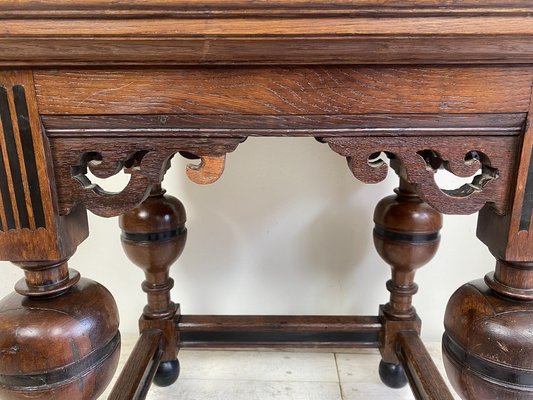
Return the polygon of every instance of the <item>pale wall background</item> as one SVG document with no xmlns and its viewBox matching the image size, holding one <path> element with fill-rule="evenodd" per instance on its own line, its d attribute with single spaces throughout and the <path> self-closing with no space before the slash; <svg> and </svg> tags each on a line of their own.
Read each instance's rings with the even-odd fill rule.
<svg viewBox="0 0 533 400">
<path fill-rule="evenodd" d="M 375 252 L 372 241 L 372 216 L 374 205 L 397 185 L 397 177 L 391 172 L 386 181 L 376 185 L 364 185 L 355 179 L 347 167 L 345 159 L 311 138 L 251 138 L 228 156 L 225 174 L 217 183 L 207 186 L 192 185 L 185 176 L 185 159 L 175 161 L 164 182 L 168 192 L 181 199 L 187 208 L 189 237 L 184 253 L 171 270 L 176 283 L 172 294 L 174 301 L 182 303 L 182 313 L 237 314 L 376 314 L 379 305 L 389 298 L 384 284 L 389 277 L 389 268 Z M 475 238 L 476 216 L 445 216 L 440 250 L 432 262 L 418 272 L 416 280 L 420 287 L 414 303 L 423 322 L 423 339 L 437 342 L 442 335 L 444 310 L 449 297 L 463 283 L 481 277 L 495 265 L 487 248 Z M 113 293 L 120 309 L 122 333 L 137 332 L 137 320 L 146 302 L 140 287 L 144 273 L 128 261 L 121 248 L 117 218 L 103 219 L 90 214 L 91 236 L 80 247 L 69 263 L 86 277 L 99 281 Z M 7 294 L 23 273 L 10 263 L 2 263 L 1 295 Z M 114 187 L 107 181 L 103 186 L 107 189 Z M 448 180 L 444 184 L 454 186 Z"/>
</svg>

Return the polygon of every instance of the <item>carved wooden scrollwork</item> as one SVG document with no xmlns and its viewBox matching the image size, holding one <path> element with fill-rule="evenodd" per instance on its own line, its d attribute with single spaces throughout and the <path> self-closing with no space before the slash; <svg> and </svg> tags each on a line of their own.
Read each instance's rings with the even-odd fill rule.
<svg viewBox="0 0 533 400">
<path fill-rule="evenodd" d="M 117 216 L 137 206 L 147 197 L 153 185 L 161 182 L 173 155 L 179 152 L 185 152 L 198 156 L 201 160 L 200 165 L 189 165 L 187 169 L 189 177 L 197 183 L 212 183 L 220 177 L 224 167 L 223 163 L 226 153 L 233 151 L 244 138 L 160 138 L 156 139 L 140 138 L 133 139 L 119 138 L 91 138 L 90 142 L 77 138 L 51 140 L 50 144 L 54 157 L 59 209 L 61 215 L 67 215 L 76 204 L 82 204 L 89 210 L 98 215 L 106 217 Z M 108 178 L 123 171 L 130 175 L 129 182 L 121 192 L 109 192 L 92 182 L 87 175 L 89 171 L 98 178 Z"/>
<path fill-rule="evenodd" d="M 376 137 L 329 137 L 323 139 L 334 151 L 347 158 L 349 166 L 355 177 L 366 183 L 377 183 L 386 178 L 388 166 L 383 158 L 388 157 L 399 175 L 410 183 L 416 185 L 417 191 L 421 198 L 440 212 L 447 214 L 470 214 L 478 211 L 487 203 L 492 203 L 499 213 L 504 213 L 507 208 L 509 186 L 514 164 L 512 155 L 518 145 L 517 136 L 498 136 L 476 137 L 455 136 L 441 137 L 412 137 L 390 138 Z M 441 189 L 435 181 L 435 173 L 440 169 L 444 169 L 459 177 L 470 177 L 480 170 L 471 182 L 453 190 Z"/>
</svg>

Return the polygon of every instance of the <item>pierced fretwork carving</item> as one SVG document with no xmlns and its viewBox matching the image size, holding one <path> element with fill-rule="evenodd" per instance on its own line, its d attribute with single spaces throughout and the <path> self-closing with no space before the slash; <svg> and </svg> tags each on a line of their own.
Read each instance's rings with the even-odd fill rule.
<svg viewBox="0 0 533 400">
<path fill-rule="evenodd" d="M 161 182 L 171 159 L 176 152 L 185 152 L 196 155 L 202 160 L 201 164 L 187 167 L 188 176 L 193 169 L 193 182 L 210 183 L 219 178 L 223 170 L 223 164 L 218 163 L 215 170 L 207 168 L 205 160 L 223 160 L 228 152 L 233 151 L 244 138 L 207 139 L 203 138 L 176 138 L 144 139 L 138 138 L 134 140 L 119 138 L 112 140 L 100 138 L 94 138 L 88 143 L 82 139 L 73 138 L 50 141 L 54 154 L 55 170 L 60 214 L 68 214 L 76 204 L 80 203 L 95 214 L 106 217 L 119 215 L 137 206 L 148 196 L 152 186 Z M 92 182 L 87 175 L 89 171 L 96 177 L 106 179 L 123 171 L 131 176 L 125 188 L 119 192 L 109 192 Z"/>
<path fill-rule="evenodd" d="M 347 157 L 349 166 L 355 177 L 366 183 L 377 183 L 386 178 L 388 168 L 383 155 L 389 158 L 393 167 L 400 176 L 415 186 L 420 197 L 440 212 L 448 214 L 470 214 L 478 211 L 487 203 L 492 203 L 499 213 L 504 213 L 507 207 L 507 191 L 513 167 L 512 155 L 518 144 L 517 137 L 511 136 L 472 137 L 456 136 L 427 138 L 418 136 L 397 138 L 371 137 L 351 138 L 344 137 L 324 138 L 333 150 L 343 156 Z M 444 169 L 459 177 L 470 177 L 480 170 L 479 174 L 475 175 L 472 182 L 453 190 L 441 189 L 435 181 L 434 176 L 439 169 Z"/>
</svg>

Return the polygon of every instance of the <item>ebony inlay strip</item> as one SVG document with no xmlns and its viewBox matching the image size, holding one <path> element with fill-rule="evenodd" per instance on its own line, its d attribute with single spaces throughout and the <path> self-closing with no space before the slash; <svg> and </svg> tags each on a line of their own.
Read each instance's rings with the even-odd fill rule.
<svg viewBox="0 0 533 400">
<path fill-rule="evenodd" d="M 0 190 L 4 212 L 7 226 L 1 230 L 15 229 L 16 227 L 14 216 L 13 208 L 11 200 L 8 182 L 7 177 L 7 173 L 3 153 L 0 147 Z M 0 225 L 2 224 L 0 218 Z"/>
<path fill-rule="evenodd" d="M 400 232 L 389 230 L 379 225 L 375 225 L 374 232 L 377 235 L 385 239 L 388 239 L 394 241 L 401 241 L 413 243 L 422 243 L 434 241 L 439 238 L 439 232 L 421 233 L 408 233 Z"/>
<path fill-rule="evenodd" d="M 29 188 L 35 224 L 36 228 L 41 227 L 46 228 L 46 223 L 41 194 L 41 190 L 39 181 L 37 165 L 28 109 L 24 87 L 19 85 L 13 86 L 14 99 L 20 136 L 23 152 L 24 160 Z"/>
<path fill-rule="evenodd" d="M 167 231 L 148 233 L 134 233 L 123 231 L 122 234 L 122 239 L 129 240 L 135 242 L 151 242 L 164 241 L 175 237 L 185 233 L 187 228 L 181 226 L 180 228 Z"/>
<path fill-rule="evenodd" d="M 379 347 L 380 337 L 383 327 L 381 323 L 377 317 L 362 316 L 279 316 L 257 315 L 221 316 L 209 315 L 182 315 L 177 325 L 181 347 L 285 347 L 341 347 L 374 348 Z"/>
<path fill-rule="evenodd" d="M 120 342 L 120 333 L 117 333 L 106 345 L 81 359 L 65 367 L 59 368 L 46 373 L 26 375 L 0 375 L 0 385 L 10 387 L 37 388 L 41 386 L 49 386 L 62 383 L 66 380 L 70 379 L 74 376 L 83 376 L 84 372 L 88 372 L 93 369 L 97 368 L 119 348 Z"/>
<path fill-rule="evenodd" d="M 519 229 L 521 231 L 529 231 L 533 209 L 533 150 L 530 157 L 529 169 L 527 177 L 525 191 L 523 197 L 523 201 L 520 220 Z"/>
<path fill-rule="evenodd" d="M 17 205 L 20 227 L 21 228 L 30 228 L 30 226 L 26 203 L 20 162 L 18 156 L 17 147 L 15 139 L 14 132 L 9 106 L 7 91 L 4 87 L 0 87 L 0 120 L 1 118 L 4 134 L 6 147 L 15 197 Z"/>
<path fill-rule="evenodd" d="M 443 348 L 454 361 L 460 366 L 473 373 L 499 381 L 504 382 L 509 385 L 516 385 L 528 387 L 533 386 L 533 372 L 526 370 L 510 367 L 503 364 L 489 361 L 476 356 L 467 352 L 447 335 L 443 334 Z"/>
<path fill-rule="evenodd" d="M 368 345 L 367 347 L 378 347 L 379 341 L 379 332 L 290 332 L 268 331 L 253 332 L 239 331 L 235 332 L 221 331 L 205 331 L 199 332 L 188 331 L 184 332 L 180 332 L 180 342 L 183 347 L 187 347 L 187 343 L 202 343 L 203 346 L 208 347 L 210 343 L 214 343 L 214 347 L 220 347 L 222 343 L 226 343 L 230 345 L 240 344 L 244 346 L 255 343 L 268 344 L 275 345 L 279 343 L 295 343 L 299 344 L 312 343 L 315 345 L 318 343 L 339 345 L 346 344 L 354 344 L 358 343 Z"/>
</svg>

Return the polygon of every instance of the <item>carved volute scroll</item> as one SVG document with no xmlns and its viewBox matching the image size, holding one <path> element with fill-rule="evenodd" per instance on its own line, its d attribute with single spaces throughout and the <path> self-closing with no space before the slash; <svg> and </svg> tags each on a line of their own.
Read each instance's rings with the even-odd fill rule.
<svg viewBox="0 0 533 400">
<path fill-rule="evenodd" d="M 223 172 L 225 167 L 225 163 L 226 155 L 217 157 L 213 157 L 209 156 L 201 157 L 201 161 L 199 165 L 189 164 L 187 167 L 187 175 L 194 183 L 201 184 L 208 184 L 216 182 L 219 179 Z"/>
<path fill-rule="evenodd" d="M 59 203 L 59 212 L 66 215 L 78 204 L 82 204 L 95 214 L 106 217 L 116 216 L 134 208 L 147 198 L 153 185 L 157 185 L 162 181 L 170 160 L 176 152 L 184 152 L 198 156 L 201 160 L 200 165 L 188 165 L 187 175 L 196 183 L 211 183 L 217 180 L 223 172 L 226 153 L 233 151 L 244 138 L 139 138 L 134 141 L 123 138 L 92 138 L 89 145 L 84 139 L 73 138 L 51 139 L 51 146 L 54 157 Z M 98 178 L 108 178 L 123 171 L 130 176 L 129 182 L 121 192 L 115 193 L 109 192 L 90 181 L 87 175 L 89 170 Z"/>
<path fill-rule="evenodd" d="M 469 214 L 479 211 L 486 203 L 491 203 L 498 212 L 503 214 L 508 207 L 508 186 L 511 179 L 514 165 L 513 153 L 519 144 L 516 136 L 488 137 L 471 137 L 457 136 L 425 138 L 427 137 L 384 138 L 379 137 L 327 138 L 322 139 L 335 151 L 348 159 L 349 166 L 354 176 L 366 183 L 376 183 L 385 179 L 388 167 L 384 157 L 397 161 L 397 171 L 400 176 L 415 187 L 419 196 L 438 211 L 447 214 Z M 471 182 L 453 190 L 441 189 L 435 181 L 435 173 L 440 169 L 444 169 L 459 177 L 470 177 L 480 170 Z"/>
</svg>

